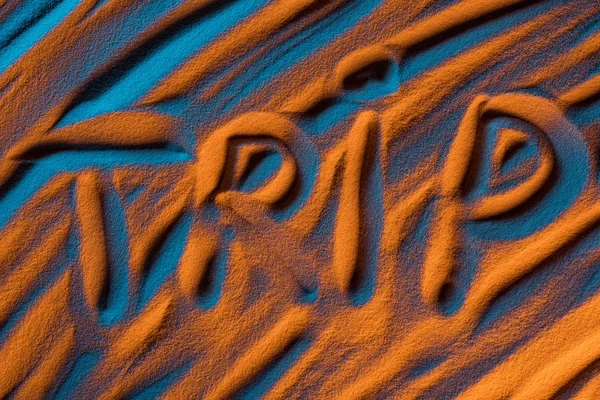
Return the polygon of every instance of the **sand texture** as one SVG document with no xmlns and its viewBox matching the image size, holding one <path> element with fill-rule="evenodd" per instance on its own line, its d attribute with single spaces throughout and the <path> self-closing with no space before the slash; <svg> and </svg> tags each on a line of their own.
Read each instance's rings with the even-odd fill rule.
<svg viewBox="0 0 600 400">
<path fill-rule="evenodd" d="M 212 399 L 435 399 L 485 400 L 600 399 L 600 0 L 0 0 L 0 399 Z"/>
</svg>

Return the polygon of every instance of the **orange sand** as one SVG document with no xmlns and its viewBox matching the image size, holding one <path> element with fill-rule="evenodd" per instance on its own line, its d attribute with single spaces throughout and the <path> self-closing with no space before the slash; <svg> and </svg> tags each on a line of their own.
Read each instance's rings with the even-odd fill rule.
<svg viewBox="0 0 600 400">
<path fill-rule="evenodd" d="M 268 39 L 283 42 L 294 33 L 334 12 L 348 2 L 330 1 L 325 12 L 316 0 L 274 0 L 198 51 L 128 109 L 58 126 L 96 80 L 136 50 L 217 1 L 185 1 L 162 16 L 84 76 L 66 75 L 77 62 L 70 59 L 137 8 L 134 0 L 110 0 L 95 8 L 97 1 L 84 0 L 56 27 L 0 75 L 0 124 L 6 132 L 0 164 L 0 187 L 9 192 L 21 177 L 22 170 L 66 150 L 140 150 L 155 146 L 168 153 L 168 144 L 187 149 L 179 135 L 193 125 L 195 147 L 187 161 L 161 165 L 109 165 L 58 173 L 9 218 L 0 236 L 0 323 L 7 332 L 0 343 L 0 395 L 33 400 L 55 392 L 80 354 L 95 353 L 100 360 L 74 389 L 73 398 L 123 398 L 134 395 L 172 373 L 177 375 L 160 396 L 165 399 L 229 399 L 249 389 L 298 344 L 307 344 L 265 389 L 264 398 L 367 399 L 375 398 L 548 399 L 570 389 L 580 399 L 599 398 L 600 293 L 592 293 L 579 302 L 562 303 L 591 278 L 598 258 L 597 247 L 577 248 L 600 226 L 596 146 L 576 117 L 578 109 L 597 103 L 600 93 L 600 74 L 579 72 L 558 92 L 548 83 L 571 73 L 598 54 L 600 37 L 596 32 L 567 51 L 552 50 L 588 15 L 599 15 L 598 4 L 566 2 L 499 32 L 403 82 L 393 92 L 372 101 L 349 101 L 356 109 L 320 136 L 305 131 L 329 102 L 343 101 L 354 90 L 347 82 L 366 77 L 377 62 L 399 67 L 428 46 L 528 5 L 522 0 L 462 0 L 434 9 L 432 1 L 383 1 L 371 15 L 256 91 L 239 105 L 198 127 L 160 108 L 168 101 L 191 95 L 198 84 L 237 64 L 190 103 L 211 104 L 245 68 L 271 49 L 261 47 Z M 470 239 L 471 226 L 523 216 L 544 195 L 561 169 L 555 135 L 570 135 L 565 142 L 586 149 L 587 159 L 567 161 L 591 167 L 582 192 L 554 220 L 522 238 Z M 536 134 L 514 127 L 501 129 L 491 147 L 491 190 L 473 200 L 468 192 L 484 154 L 479 147 L 487 121 L 499 116 L 530 126 Z M 154 261 L 181 225 L 187 228 L 173 269 L 143 303 Z M 506 295 L 535 273 L 559 264 L 551 279 L 487 324 L 485 320 Z M 107 324 L 103 302 L 117 269 L 112 260 L 117 255 L 126 267 L 122 318 Z M 240 189 L 258 155 L 279 153 L 282 162 L 257 188 Z M 125 250 L 110 249 L 109 207 L 122 207 Z M 534 158 L 504 177 L 501 169 L 520 148 L 530 144 L 536 148 Z M 479 256 L 470 282 L 460 282 L 465 252 L 475 250 Z M 554 62 L 519 73 L 530 57 L 552 53 Z M 395 172 L 411 155 L 405 150 L 419 143 L 417 168 Z M 383 177 L 381 193 L 367 193 L 366 185 L 376 167 Z M 464 298 L 451 313 L 443 309 L 453 290 L 464 290 Z M 218 285 L 215 304 L 200 305 L 200 293 Z M 367 299 L 359 305 L 357 283 L 373 279 Z M 556 97 L 549 99 L 523 89 L 544 87 Z M 456 128 L 448 132 L 441 120 L 458 114 Z M 368 252 L 375 252 L 374 275 L 369 278 Z M 518 75 L 517 82 L 501 83 L 501 75 Z M 217 260 L 224 252 L 228 257 L 221 272 Z M 0 1 L 0 22 L 10 3 Z M 574 249 L 581 253 L 571 260 L 564 255 Z M 418 230 L 426 215 L 431 218 L 423 231 Z M 63 90 L 54 88 L 66 76 Z M 314 182 L 306 174 L 314 167 Z"/>
</svg>

